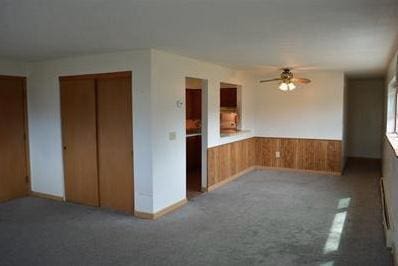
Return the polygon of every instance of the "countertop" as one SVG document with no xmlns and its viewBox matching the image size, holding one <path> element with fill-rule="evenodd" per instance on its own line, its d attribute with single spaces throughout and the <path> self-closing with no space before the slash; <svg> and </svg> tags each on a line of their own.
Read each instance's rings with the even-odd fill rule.
<svg viewBox="0 0 398 266">
<path fill-rule="evenodd" d="M 220 136 L 223 137 L 235 136 L 238 135 L 250 132 L 250 130 L 224 130 L 220 132 Z"/>
<path fill-rule="evenodd" d="M 187 139 L 188 137 L 201 136 L 202 132 L 201 134 L 201 129 L 188 129 L 190 130 L 186 130 L 186 135 Z"/>
<path fill-rule="evenodd" d="M 199 133 L 194 133 L 190 134 L 186 134 L 187 139 L 189 137 L 200 136 L 203 134 Z"/>
</svg>

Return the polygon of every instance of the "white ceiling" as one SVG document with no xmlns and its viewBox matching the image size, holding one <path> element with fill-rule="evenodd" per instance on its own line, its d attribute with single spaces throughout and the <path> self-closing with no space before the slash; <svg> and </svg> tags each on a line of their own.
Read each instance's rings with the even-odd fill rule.
<svg viewBox="0 0 398 266">
<path fill-rule="evenodd" d="M 0 56 L 12 59 L 33 61 L 66 56 L 135 49 L 154 48 L 242 69 L 253 70 L 263 74 L 273 72 L 277 67 L 288 66 L 303 66 L 307 69 L 343 70 L 352 75 L 379 74 L 383 72 L 388 60 L 396 46 L 398 38 L 398 0 L 139 0 L 0 0 Z"/>
</svg>

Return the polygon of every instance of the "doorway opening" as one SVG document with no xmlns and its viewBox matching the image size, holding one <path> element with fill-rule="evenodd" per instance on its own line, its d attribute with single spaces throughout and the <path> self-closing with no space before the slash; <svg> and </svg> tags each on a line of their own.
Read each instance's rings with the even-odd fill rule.
<svg viewBox="0 0 398 266">
<path fill-rule="evenodd" d="M 202 192 L 202 187 L 206 186 L 205 182 L 203 182 L 204 176 L 207 178 L 203 170 L 204 169 L 203 162 L 207 159 L 203 157 L 206 150 L 206 139 L 204 136 L 206 129 L 203 113 L 205 102 L 202 100 L 206 97 L 202 97 L 206 91 L 207 81 L 200 79 L 187 77 L 185 86 L 186 118 L 186 184 L 187 198 L 191 199 L 201 194 Z"/>
</svg>

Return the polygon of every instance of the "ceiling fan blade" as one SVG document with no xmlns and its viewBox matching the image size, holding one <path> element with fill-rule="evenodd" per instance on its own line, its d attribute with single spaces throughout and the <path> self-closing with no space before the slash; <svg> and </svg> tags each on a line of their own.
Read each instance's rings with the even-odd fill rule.
<svg viewBox="0 0 398 266">
<path fill-rule="evenodd" d="M 308 71 L 317 70 L 320 68 L 314 65 L 291 65 L 287 68 L 290 68 L 292 71 L 297 72 L 304 72 Z"/>
<path fill-rule="evenodd" d="M 279 81 L 283 80 L 280 78 L 273 78 L 275 79 L 261 80 L 260 83 L 268 82 Z"/>
<path fill-rule="evenodd" d="M 291 81 L 293 82 L 307 84 L 311 82 L 311 80 L 306 78 L 292 78 Z"/>
</svg>

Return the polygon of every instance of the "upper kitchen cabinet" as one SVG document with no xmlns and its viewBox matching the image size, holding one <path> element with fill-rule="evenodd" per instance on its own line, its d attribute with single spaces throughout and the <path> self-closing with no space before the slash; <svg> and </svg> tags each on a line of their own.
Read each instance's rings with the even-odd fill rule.
<svg viewBox="0 0 398 266">
<path fill-rule="evenodd" d="M 199 89 L 186 89 L 186 119 L 191 120 L 200 120 L 201 118 L 201 90 Z"/>
<path fill-rule="evenodd" d="M 237 96 L 238 96 L 236 86 L 235 88 L 231 87 L 232 88 L 221 88 L 220 101 L 220 106 L 226 108 L 237 108 L 238 103 L 237 100 Z"/>
</svg>

